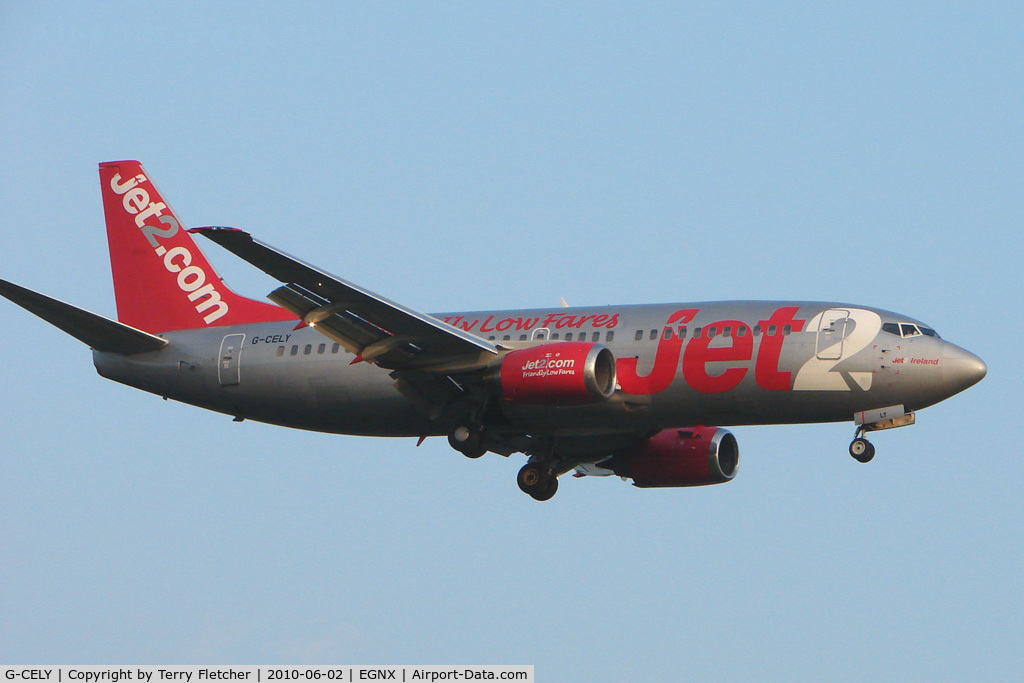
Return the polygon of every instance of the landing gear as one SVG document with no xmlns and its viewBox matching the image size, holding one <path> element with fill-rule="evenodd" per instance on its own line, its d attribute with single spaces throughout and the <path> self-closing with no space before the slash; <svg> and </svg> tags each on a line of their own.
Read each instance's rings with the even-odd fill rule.
<svg viewBox="0 0 1024 683">
<path fill-rule="evenodd" d="M 557 491 L 558 485 L 558 480 L 552 470 L 538 463 L 527 463 L 520 471 L 517 477 L 517 483 L 522 491 L 539 501 L 546 501 L 553 497 Z"/>
<path fill-rule="evenodd" d="M 875 448 L 865 437 L 865 433 L 913 425 L 916 420 L 914 412 L 906 412 L 904 404 L 877 409 L 859 412 L 854 415 L 854 421 L 857 426 L 854 438 L 849 447 L 849 454 L 859 462 L 866 463 L 872 460 L 875 454 Z"/>
<path fill-rule="evenodd" d="M 449 435 L 448 440 L 452 448 L 462 453 L 467 457 L 475 459 L 480 457 L 488 451 L 483 445 L 483 432 L 481 427 L 474 425 L 460 425 Z"/>
<path fill-rule="evenodd" d="M 875 454 L 875 448 L 871 443 L 861 436 L 857 436 L 852 442 L 849 447 L 850 455 L 859 462 L 864 463 L 871 461 Z"/>
</svg>

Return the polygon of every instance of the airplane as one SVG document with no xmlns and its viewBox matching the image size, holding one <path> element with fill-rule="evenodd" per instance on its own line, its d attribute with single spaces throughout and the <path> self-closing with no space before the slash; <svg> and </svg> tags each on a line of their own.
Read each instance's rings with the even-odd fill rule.
<svg viewBox="0 0 1024 683">
<path fill-rule="evenodd" d="M 867 433 L 915 424 L 917 411 L 965 390 L 986 376 L 987 366 L 978 356 L 945 340 L 920 320 L 878 308 L 834 302 L 730 301 L 584 307 L 424 314 L 290 256 L 236 228 L 206 227 L 186 230 L 138 161 L 101 162 L 99 169 L 117 312 L 116 321 L 0 279 L 0 294 L 90 346 L 99 375 L 148 392 L 246 420 L 338 434 L 417 438 L 446 436 L 451 446 L 472 459 L 488 453 L 528 456 L 516 479 L 521 490 L 540 502 L 554 496 L 561 476 L 619 476 L 642 488 L 699 486 L 731 481 L 738 471 L 739 451 L 735 437 L 723 426 L 812 423 L 854 421 L 855 432 L 848 452 L 862 463 L 876 454 Z M 235 294 L 217 275 L 191 235 L 203 236 L 281 282 L 264 303 Z"/>
</svg>

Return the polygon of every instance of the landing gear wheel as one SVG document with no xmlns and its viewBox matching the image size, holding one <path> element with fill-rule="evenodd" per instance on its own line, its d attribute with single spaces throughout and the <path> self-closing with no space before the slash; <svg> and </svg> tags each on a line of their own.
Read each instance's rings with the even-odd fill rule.
<svg viewBox="0 0 1024 683">
<path fill-rule="evenodd" d="M 875 449 L 874 445 L 869 443 L 868 448 L 862 459 L 859 461 L 865 463 L 871 461 L 875 455 Z"/>
<path fill-rule="evenodd" d="M 539 501 L 546 501 L 555 495 L 558 487 L 558 481 L 550 469 L 534 463 L 527 463 L 520 471 L 517 477 L 517 483 L 522 491 Z"/>
<path fill-rule="evenodd" d="M 547 485 L 543 491 L 529 494 L 537 501 L 546 501 L 552 498 L 558 490 L 558 478 L 554 476 L 550 476 L 548 480 Z"/>
<path fill-rule="evenodd" d="M 478 427 L 474 427 L 462 425 L 456 428 L 448 437 L 448 441 L 451 447 L 456 450 L 473 459 L 478 458 L 487 452 L 485 447 L 482 444 L 482 430 Z"/>
<path fill-rule="evenodd" d="M 517 478 L 517 482 L 521 490 L 526 493 L 532 495 L 533 492 L 543 489 L 546 484 L 547 472 L 545 468 L 533 463 L 528 463 L 520 469 Z"/>
<path fill-rule="evenodd" d="M 863 437 L 859 437 L 854 439 L 849 448 L 850 455 L 859 462 L 864 463 L 871 461 L 875 454 L 875 447 Z"/>
</svg>

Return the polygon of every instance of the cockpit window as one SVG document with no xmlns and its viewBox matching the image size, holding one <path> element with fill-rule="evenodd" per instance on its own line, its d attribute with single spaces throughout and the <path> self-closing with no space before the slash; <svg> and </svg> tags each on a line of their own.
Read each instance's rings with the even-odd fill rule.
<svg viewBox="0 0 1024 683">
<path fill-rule="evenodd" d="M 896 335 L 905 338 L 909 338 L 923 335 L 933 337 L 939 338 L 939 335 L 933 329 L 912 323 L 884 323 L 882 326 L 882 331 Z"/>
</svg>

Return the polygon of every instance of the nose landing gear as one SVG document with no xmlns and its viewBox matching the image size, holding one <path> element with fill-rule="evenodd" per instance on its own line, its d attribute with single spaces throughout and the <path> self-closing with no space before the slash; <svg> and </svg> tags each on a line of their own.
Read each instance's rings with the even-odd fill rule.
<svg viewBox="0 0 1024 683">
<path fill-rule="evenodd" d="M 861 436 L 857 436 L 851 443 L 849 447 L 849 452 L 851 456 L 859 462 L 866 463 L 872 460 L 875 454 L 875 447 L 866 439 Z"/>
<path fill-rule="evenodd" d="M 915 413 L 906 411 L 904 405 L 897 405 L 884 408 L 860 412 L 854 414 L 854 421 L 857 426 L 854 438 L 849 447 L 849 454 L 859 462 L 866 463 L 872 460 L 875 454 L 875 447 L 863 436 L 868 432 L 896 428 L 915 424 Z"/>
</svg>

